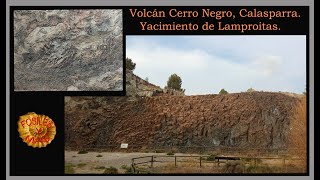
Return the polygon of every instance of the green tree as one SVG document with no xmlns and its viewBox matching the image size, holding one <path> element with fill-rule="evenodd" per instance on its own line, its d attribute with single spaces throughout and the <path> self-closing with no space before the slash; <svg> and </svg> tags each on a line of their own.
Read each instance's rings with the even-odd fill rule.
<svg viewBox="0 0 320 180">
<path fill-rule="evenodd" d="M 252 88 L 250 88 L 246 91 L 249 92 L 254 92 L 256 90 Z"/>
<path fill-rule="evenodd" d="M 167 87 L 173 89 L 181 91 L 183 91 L 183 89 L 181 89 L 182 81 L 180 77 L 176 74 L 172 74 L 172 76 L 171 74 L 167 82 Z"/>
<path fill-rule="evenodd" d="M 219 93 L 220 94 L 228 94 L 228 93 L 225 89 L 221 89 Z"/>
<path fill-rule="evenodd" d="M 132 59 L 131 59 L 127 57 L 126 60 L 126 68 L 129 70 L 133 71 L 135 69 L 136 65 L 137 64 L 133 62 Z"/>
</svg>

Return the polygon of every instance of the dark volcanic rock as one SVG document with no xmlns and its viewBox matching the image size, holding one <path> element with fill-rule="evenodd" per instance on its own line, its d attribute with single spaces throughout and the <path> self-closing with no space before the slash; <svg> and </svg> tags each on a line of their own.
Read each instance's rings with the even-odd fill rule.
<svg viewBox="0 0 320 180">
<path fill-rule="evenodd" d="M 257 92 L 250 93 L 239 93 L 223 95 L 181 96 L 158 96 L 139 98 L 135 101 L 128 101 L 128 97 L 66 97 L 65 110 L 66 140 L 65 144 L 70 147 L 93 147 L 113 145 L 119 146 L 120 143 L 126 143 L 137 148 L 159 146 L 207 146 L 226 147 L 249 148 L 276 148 L 274 149 L 286 148 L 288 144 L 288 136 L 291 118 L 293 109 L 298 101 L 298 98 L 289 96 L 279 93 Z"/>
<path fill-rule="evenodd" d="M 55 90 L 64 91 L 73 91 L 84 90 L 88 91 L 97 90 L 110 90 L 119 91 L 123 89 L 123 69 L 122 10 L 14 10 L 14 86 L 15 90 L 49 91 Z"/>
</svg>

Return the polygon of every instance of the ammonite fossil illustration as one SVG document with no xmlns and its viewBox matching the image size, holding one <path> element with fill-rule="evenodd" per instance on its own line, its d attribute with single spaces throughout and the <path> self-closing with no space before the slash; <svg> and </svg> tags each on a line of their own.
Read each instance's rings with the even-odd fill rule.
<svg viewBox="0 0 320 180">
<path fill-rule="evenodd" d="M 22 116 L 20 116 L 18 123 L 18 131 L 23 141 L 24 142 L 29 146 L 36 148 L 46 147 L 54 138 L 56 134 L 56 127 L 53 120 L 49 117 L 45 115 L 39 115 L 34 112 L 30 112 Z"/>
</svg>

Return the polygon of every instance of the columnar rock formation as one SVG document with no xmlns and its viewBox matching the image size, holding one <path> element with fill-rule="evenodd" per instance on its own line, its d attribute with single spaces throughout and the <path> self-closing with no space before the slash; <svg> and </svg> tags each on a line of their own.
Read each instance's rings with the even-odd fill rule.
<svg viewBox="0 0 320 180">
<path fill-rule="evenodd" d="M 105 10 L 15 10 L 13 14 L 14 22 L 13 26 L 14 46 L 14 90 L 20 90 L 43 91 L 64 91 L 68 90 L 73 91 L 84 90 L 88 91 L 97 90 L 107 90 L 118 91 L 123 90 L 123 53 L 122 20 L 122 10 Z"/>
<path fill-rule="evenodd" d="M 127 143 L 133 147 L 139 148 L 157 146 L 205 146 L 228 147 L 253 148 L 286 148 L 290 129 L 290 119 L 293 113 L 293 108 L 298 102 L 298 98 L 289 96 L 279 93 L 257 92 L 239 93 L 224 95 L 180 96 L 158 96 L 139 98 L 134 101 L 128 101 L 128 97 L 66 97 L 65 109 L 66 145 L 70 147 L 95 147 L 115 145 L 117 146 L 121 143 Z"/>
</svg>

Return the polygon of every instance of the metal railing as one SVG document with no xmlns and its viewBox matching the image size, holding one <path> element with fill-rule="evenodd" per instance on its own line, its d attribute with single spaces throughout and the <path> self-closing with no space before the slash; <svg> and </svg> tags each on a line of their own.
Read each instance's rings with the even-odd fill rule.
<svg viewBox="0 0 320 180">
<path fill-rule="evenodd" d="M 259 161 L 266 160 L 277 160 L 282 162 L 280 166 L 283 168 L 283 172 L 287 172 L 287 169 L 288 161 L 299 161 L 304 160 L 303 158 L 299 158 L 279 157 L 247 157 L 225 156 L 218 156 L 214 157 L 214 159 L 209 160 L 205 159 L 211 156 L 205 155 L 198 155 L 192 156 L 194 155 L 185 156 L 169 155 L 165 156 L 159 155 L 152 155 L 150 156 L 144 156 L 133 158 L 131 160 L 131 166 L 133 170 L 135 173 L 138 166 L 138 165 L 147 164 L 151 163 L 150 164 L 150 168 L 154 167 L 155 163 L 165 163 L 174 162 L 174 166 L 177 167 L 179 163 L 183 164 L 181 163 L 192 162 L 190 161 L 179 161 L 179 159 L 185 158 L 189 158 L 198 159 L 197 163 L 199 164 L 199 167 L 201 167 L 206 163 L 212 163 L 214 168 L 214 166 L 220 167 L 220 164 L 224 164 L 230 161 L 235 161 L 248 160 L 246 161 L 241 162 L 245 165 L 248 164 L 252 164 L 257 167 Z M 159 158 L 168 159 L 175 159 L 171 161 L 169 160 L 158 160 Z M 147 160 L 137 162 L 137 160 L 142 160 L 140 159 L 145 159 Z M 243 171 L 245 174 L 245 166 L 243 166 Z M 250 162 L 247 161 L 249 160 Z"/>
</svg>

